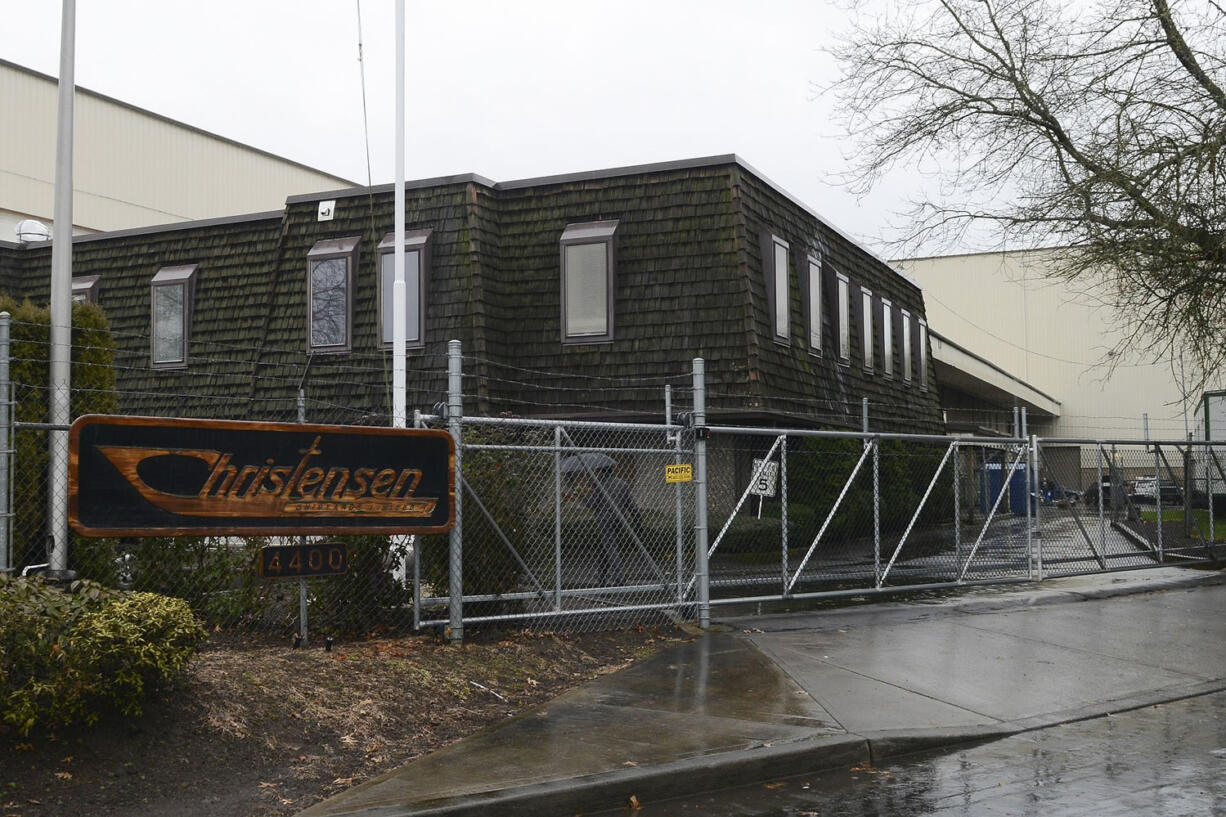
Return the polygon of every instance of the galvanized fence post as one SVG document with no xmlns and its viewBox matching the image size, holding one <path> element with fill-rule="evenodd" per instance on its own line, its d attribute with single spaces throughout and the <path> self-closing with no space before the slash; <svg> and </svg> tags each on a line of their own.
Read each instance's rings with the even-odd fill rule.
<svg viewBox="0 0 1226 817">
<path fill-rule="evenodd" d="M 298 581 L 299 599 L 299 633 L 301 640 L 301 646 L 305 648 L 309 647 L 308 606 L 308 598 L 307 581 L 305 577 L 299 577 Z M 306 423 L 306 407 L 304 386 L 300 384 L 297 394 L 297 423 Z M 305 547 L 307 541 L 306 536 L 301 536 L 298 542 Z M 305 382 L 306 372 L 303 373 L 303 379 Z"/>
<path fill-rule="evenodd" d="M 562 516 L 563 498 L 561 464 L 562 426 L 554 426 L 554 433 L 554 573 L 554 606 L 555 612 L 560 612 L 562 608 Z"/>
<path fill-rule="evenodd" d="M 1160 561 L 1162 561 L 1163 547 L 1163 526 L 1162 485 L 1160 463 L 1161 456 L 1158 443 L 1155 443 L 1153 447 L 1154 458 L 1156 543 Z M 1148 413 L 1144 417 L 1144 426 L 1145 440 L 1149 440 Z M 1185 480 L 1185 495 L 1193 486 L 1187 485 Z"/>
<path fill-rule="evenodd" d="M 698 622 L 699 628 L 706 629 L 710 627 L 710 595 L 708 553 L 707 486 L 707 450 L 705 406 L 705 361 L 696 357 L 693 361 L 693 412 L 695 476 L 694 480 L 695 502 L 695 575 L 697 590 Z"/>
<path fill-rule="evenodd" d="M 874 585 L 880 584 L 881 579 L 881 549 L 880 502 L 881 498 L 880 489 L 880 439 L 874 438 L 869 443 L 872 447 L 873 477 L 873 499 L 874 573 Z"/>
<path fill-rule="evenodd" d="M 675 567 L 677 587 L 676 601 L 679 606 L 683 603 L 687 587 L 685 571 L 683 519 L 683 502 L 682 491 L 683 483 L 677 481 L 674 485 L 674 521 Z M 666 431 L 666 443 L 672 445 L 676 452 L 673 459 L 674 464 L 682 465 L 682 434 L 678 431 Z M 665 385 L 665 397 L 666 429 L 671 429 L 673 423 L 672 400 L 672 385 Z"/>
<path fill-rule="evenodd" d="M 10 470 L 12 466 L 11 445 L 12 436 L 11 421 L 10 346 L 10 326 L 11 318 L 9 312 L 0 312 L 0 573 L 12 567 L 11 524 L 12 515 L 11 511 Z"/>
<path fill-rule="evenodd" d="M 953 475 L 953 501 L 955 564 L 960 565 L 962 561 L 961 556 L 962 547 L 961 537 L 961 454 L 957 438 L 954 442 Z"/>
<path fill-rule="evenodd" d="M 1039 495 L 1041 491 L 1038 467 L 1038 440 L 1037 435 L 1030 435 L 1028 442 L 1029 447 L 1028 478 L 1028 502 L 1032 504 L 1033 512 L 1033 534 L 1031 555 L 1032 563 L 1037 571 L 1036 580 L 1043 581 L 1043 537 L 1041 524 Z"/>
<path fill-rule="evenodd" d="M 448 342 L 447 370 L 448 374 L 448 393 L 447 418 L 449 431 L 453 439 L 455 450 L 455 474 L 454 523 L 449 536 L 449 639 L 452 643 L 460 643 L 463 638 L 462 524 L 462 421 L 462 372 L 461 341 L 453 339 Z"/>
<path fill-rule="evenodd" d="M 788 549 L 789 544 L 787 511 L 788 505 L 787 436 L 783 436 L 780 447 L 781 535 L 781 579 L 785 599 L 789 594 L 788 586 L 789 580 Z"/>
</svg>

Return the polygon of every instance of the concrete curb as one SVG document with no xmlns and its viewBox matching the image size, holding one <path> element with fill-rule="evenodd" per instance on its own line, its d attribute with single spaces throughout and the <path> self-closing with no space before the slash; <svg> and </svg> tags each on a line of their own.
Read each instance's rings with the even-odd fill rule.
<svg viewBox="0 0 1226 817">
<path fill-rule="evenodd" d="M 541 817 L 616 809 L 627 805 L 632 795 L 642 803 L 654 802 L 845 765 L 850 766 L 871 761 L 870 743 L 860 736 L 846 735 L 811 739 L 678 760 L 654 766 L 625 769 L 424 803 L 412 807 L 392 806 L 371 808 L 356 812 L 368 817 L 486 817 L 491 814 L 509 817 Z"/>
</svg>

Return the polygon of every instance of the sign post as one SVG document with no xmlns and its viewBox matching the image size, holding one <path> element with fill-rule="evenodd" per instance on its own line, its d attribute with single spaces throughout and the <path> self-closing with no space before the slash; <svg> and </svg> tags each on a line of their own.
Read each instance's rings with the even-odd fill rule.
<svg viewBox="0 0 1226 817">
<path fill-rule="evenodd" d="M 775 497 L 777 488 L 779 468 L 779 463 L 772 461 L 765 461 L 756 457 L 753 461 L 753 473 L 756 477 L 753 481 L 749 493 L 758 496 L 757 518 L 761 519 L 763 497 Z"/>
</svg>

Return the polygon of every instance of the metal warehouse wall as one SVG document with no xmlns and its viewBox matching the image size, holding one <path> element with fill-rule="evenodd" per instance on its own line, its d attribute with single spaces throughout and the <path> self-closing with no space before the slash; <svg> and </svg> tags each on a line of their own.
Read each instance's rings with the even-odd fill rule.
<svg viewBox="0 0 1226 817">
<path fill-rule="evenodd" d="M 349 187 L 354 183 L 79 88 L 75 104 L 74 222 L 77 233 L 122 229 L 282 208 L 288 195 Z M 0 60 L 0 100 L 7 125 L 0 129 L 0 240 L 15 241 L 13 226 L 23 218 L 35 218 L 49 225 L 52 218 L 58 84 L 55 79 Z"/>
</svg>

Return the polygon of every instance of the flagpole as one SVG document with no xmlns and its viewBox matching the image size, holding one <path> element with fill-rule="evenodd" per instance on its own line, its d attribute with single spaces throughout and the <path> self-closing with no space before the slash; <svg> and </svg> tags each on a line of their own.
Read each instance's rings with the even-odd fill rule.
<svg viewBox="0 0 1226 817">
<path fill-rule="evenodd" d="M 60 69 L 58 83 L 58 106 L 53 235 L 50 291 L 49 420 L 53 428 L 49 432 L 50 489 L 48 499 L 49 575 L 65 579 L 68 574 L 67 474 L 68 468 L 68 433 L 65 428 L 71 421 L 70 398 L 72 237 L 73 221 L 73 172 L 75 0 L 62 0 Z"/>
<path fill-rule="evenodd" d="M 407 315 L 405 269 L 405 24 L 405 0 L 396 0 L 395 15 L 396 42 L 395 161 L 394 258 L 393 313 L 393 427 L 402 428 L 406 426 L 407 405 L 406 384 L 406 329 Z"/>
</svg>

